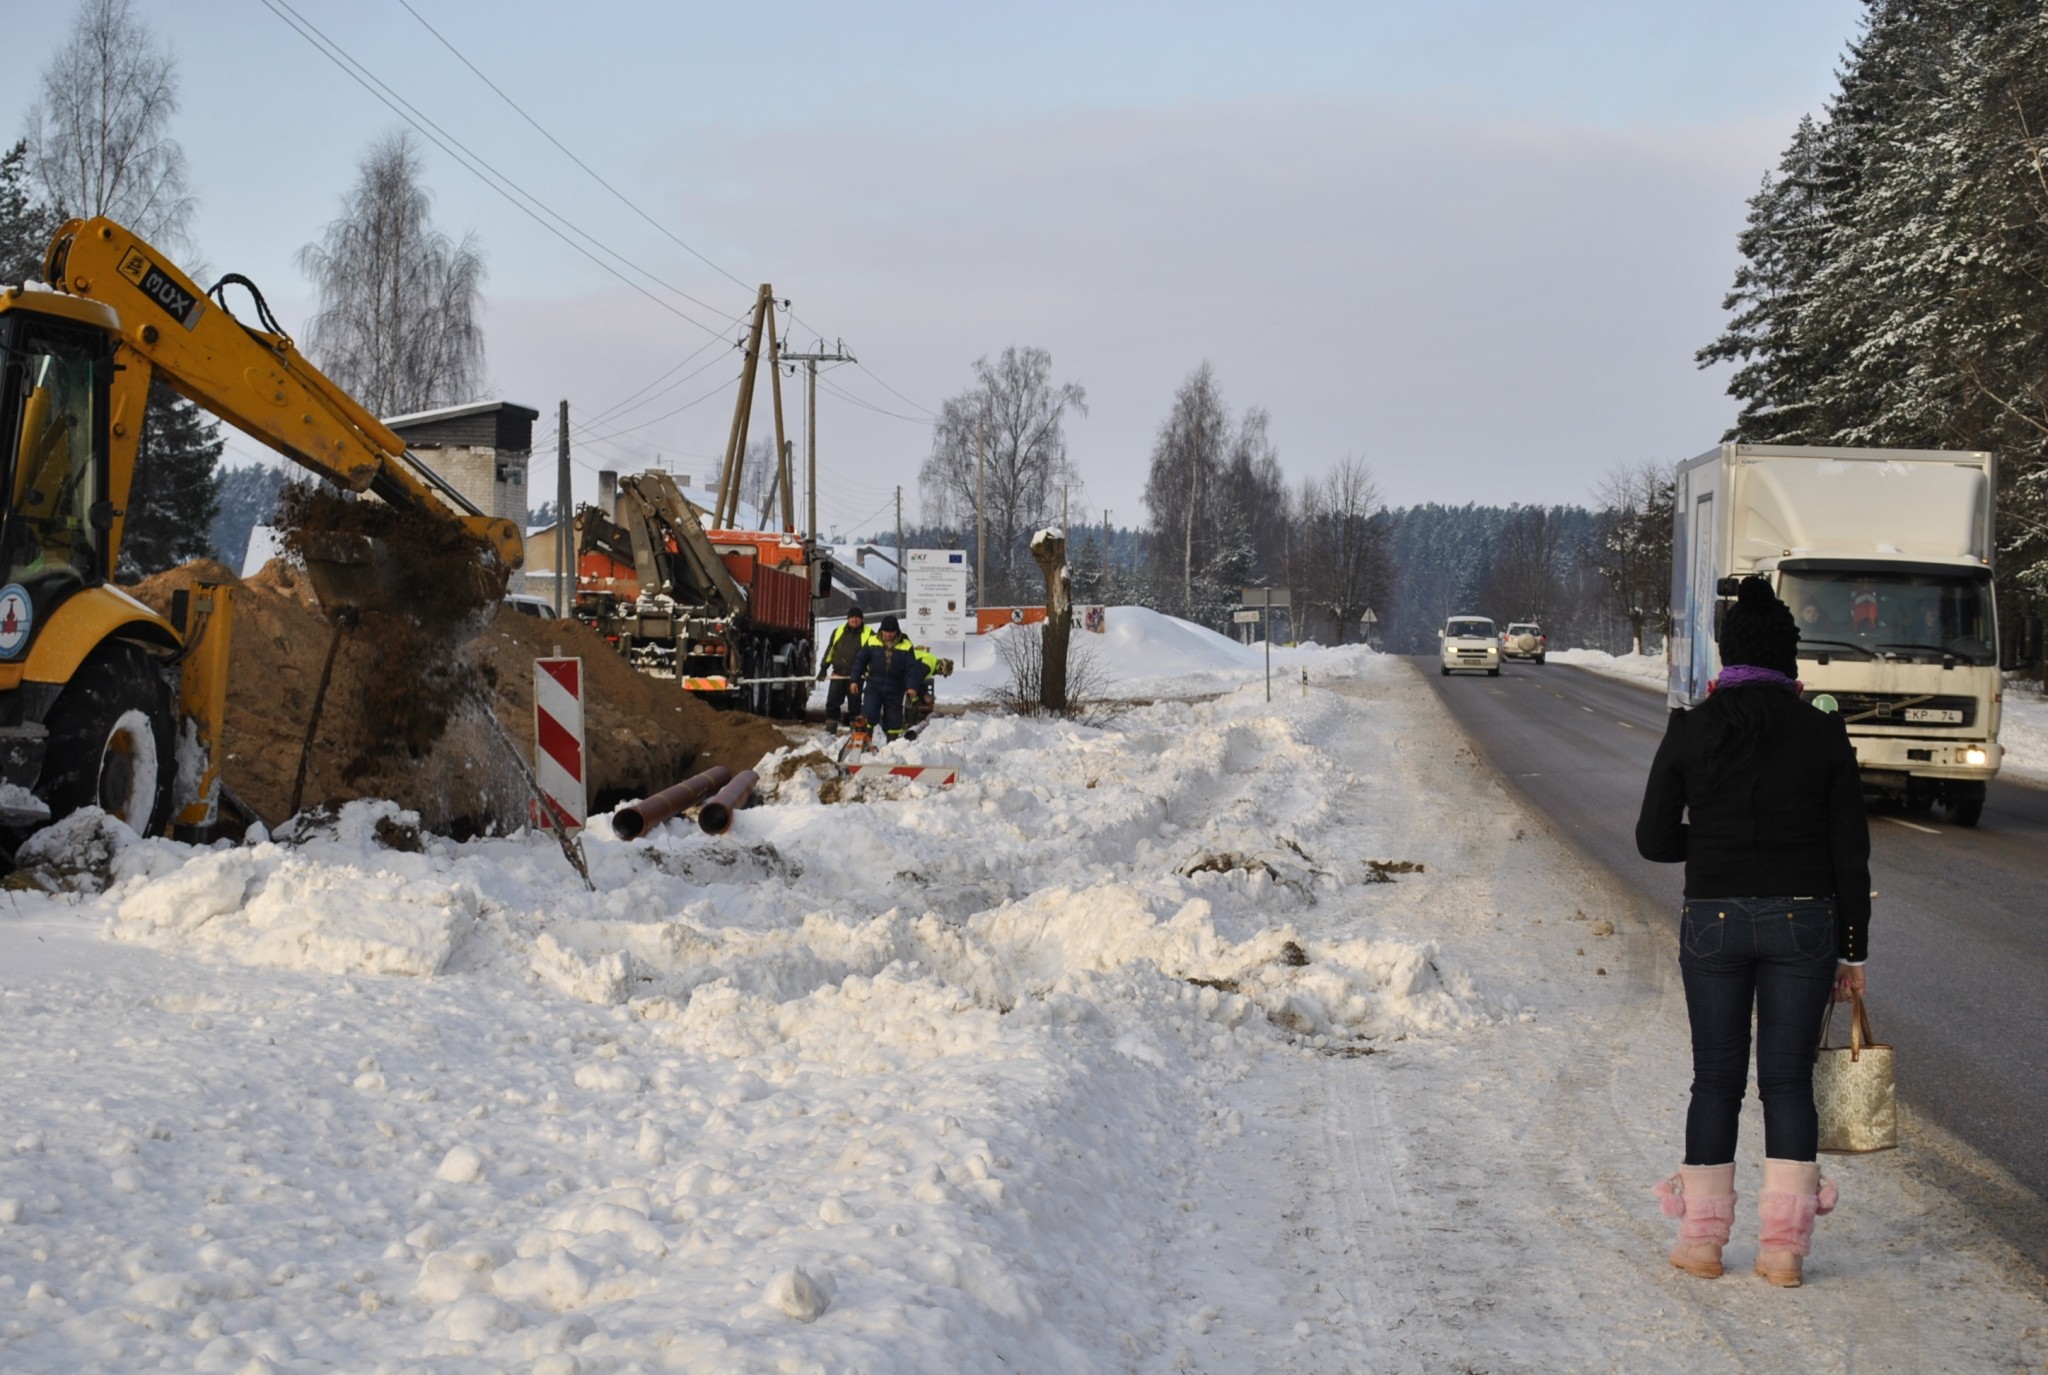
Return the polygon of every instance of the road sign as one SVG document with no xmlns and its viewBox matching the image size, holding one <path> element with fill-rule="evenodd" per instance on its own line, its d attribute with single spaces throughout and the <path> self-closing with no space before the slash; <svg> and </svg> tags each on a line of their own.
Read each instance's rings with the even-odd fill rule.
<svg viewBox="0 0 2048 1375">
<path fill-rule="evenodd" d="M 1260 621 L 1263 613 L 1258 610 L 1243 610 L 1233 613 L 1233 622 L 1237 624 L 1252 624 Z"/>
<path fill-rule="evenodd" d="M 1378 619 L 1372 608 L 1367 608 L 1364 612 L 1361 618 L 1362 622 L 1367 625 L 1373 625 L 1377 624 Z"/>
<path fill-rule="evenodd" d="M 1244 587 L 1241 605 L 1249 607 L 1291 608 L 1291 590 L 1286 588 Z"/>
<path fill-rule="evenodd" d="M 535 659 L 535 781 L 547 801 L 556 828 L 566 833 L 582 829 L 587 822 L 587 803 L 583 703 L 583 664 L 579 657 Z"/>
</svg>

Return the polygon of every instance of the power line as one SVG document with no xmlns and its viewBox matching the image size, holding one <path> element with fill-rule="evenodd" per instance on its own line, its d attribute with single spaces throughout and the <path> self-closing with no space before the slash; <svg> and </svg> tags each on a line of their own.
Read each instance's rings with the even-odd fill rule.
<svg viewBox="0 0 2048 1375">
<path fill-rule="evenodd" d="M 401 5 L 447 49 L 532 127 L 594 180 L 656 230 L 703 263 L 743 288 L 752 291 L 754 287 L 720 266 L 662 225 L 576 155 L 479 69 L 405 0 L 400 0 Z"/>
<path fill-rule="evenodd" d="M 681 290 L 609 247 L 529 193 L 425 115 L 291 7 L 287 0 L 260 1 L 358 84 L 525 215 L 600 268 L 662 308 L 721 339 L 725 326 L 712 327 L 654 294 L 569 237 L 521 199 L 671 293 L 737 323 L 742 320 Z"/>
<path fill-rule="evenodd" d="M 754 290 L 753 286 L 714 261 L 659 222 L 564 144 L 480 69 L 444 35 L 423 17 L 408 0 L 400 0 L 401 5 L 444 47 L 529 125 L 567 158 L 654 229 L 710 268 L 742 288 Z M 896 389 L 865 365 L 857 363 L 861 370 L 887 391 L 913 408 L 936 418 L 936 413 Z M 789 319 L 807 328 L 813 328 L 790 311 Z M 817 331 L 822 339 L 824 331 Z"/>
<path fill-rule="evenodd" d="M 820 384 L 834 394 L 856 405 L 879 414 L 929 428 L 933 421 L 921 417 L 901 414 L 876 405 L 847 391 L 838 385 L 822 379 Z"/>
</svg>

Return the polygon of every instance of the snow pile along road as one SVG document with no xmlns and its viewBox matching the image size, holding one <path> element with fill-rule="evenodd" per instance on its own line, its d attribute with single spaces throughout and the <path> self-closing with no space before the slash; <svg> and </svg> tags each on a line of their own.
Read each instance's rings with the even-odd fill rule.
<svg viewBox="0 0 2048 1375">
<path fill-rule="evenodd" d="M 531 1371 L 858 1369 L 870 1371 L 1164 1369 L 1228 1298 L 1182 1283 L 1181 1255 L 1205 1240 L 1213 1150 L 1245 1126 L 1221 1090 L 1288 1045 L 1337 1048 L 1448 1038 L 1524 1015 L 1510 997 L 1489 998 L 1435 942 L 1374 932 L 1371 824 L 1331 806 L 1364 782 L 1334 763 L 1333 737 L 1392 751 L 1354 697 L 1242 689 L 1211 703 L 1161 702 L 1102 730 L 984 715 L 940 721 L 882 762 L 943 762 L 963 770 L 952 789 L 846 780 L 813 748 L 764 760 L 767 798 L 716 840 L 673 825 L 634 847 L 589 836 L 594 895 L 568 873 L 552 843 L 524 836 L 459 844 L 420 834 L 394 805 L 360 802 L 290 838 L 206 849 L 136 839 L 88 814 L 46 840 L 39 872 L 73 891 L 15 894 L 0 933 L 0 1053 L 9 1067 L 0 1158 L 0 1365 L 12 1371 L 108 1368 Z M 1388 677 L 1408 670 L 1355 652 L 1300 653 L 1321 676 Z"/>
</svg>

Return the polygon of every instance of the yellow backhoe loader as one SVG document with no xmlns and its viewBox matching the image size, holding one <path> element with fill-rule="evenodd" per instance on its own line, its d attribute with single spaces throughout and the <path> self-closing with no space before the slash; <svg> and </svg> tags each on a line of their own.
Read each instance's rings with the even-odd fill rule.
<svg viewBox="0 0 2048 1375">
<path fill-rule="evenodd" d="M 62 225 L 45 256 L 46 282 L 0 290 L 0 692 L 0 832 L 18 834 L 84 806 L 96 804 L 146 835 L 215 820 L 232 622 L 228 587 L 201 583 L 162 617 L 108 581 L 118 561 L 150 382 L 155 379 L 337 486 L 458 521 L 477 541 L 479 565 L 501 578 L 523 562 L 521 535 L 513 521 L 488 517 L 407 455 L 403 441 L 300 355 L 246 279 L 225 277 L 209 296 L 149 244 L 111 220 L 96 218 Z M 334 537 L 306 548 L 312 582 L 330 613 L 368 607 L 394 590 L 379 585 L 380 553 L 372 541 Z M 236 320 L 221 298 L 231 284 L 248 288 L 263 328 Z"/>
</svg>

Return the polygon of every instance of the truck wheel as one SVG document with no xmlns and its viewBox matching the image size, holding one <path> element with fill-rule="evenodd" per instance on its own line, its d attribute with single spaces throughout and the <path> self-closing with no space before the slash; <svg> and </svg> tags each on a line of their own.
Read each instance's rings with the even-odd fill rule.
<svg viewBox="0 0 2048 1375">
<path fill-rule="evenodd" d="M 1499 676 L 1500 672 L 1500 667 L 1494 667 L 1487 670 L 1489 676 Z"/>
<path fill-rule="evenodd" d="M 1443 676 L 1450 676 L 1451 670 L 1447 667 L 1440 667 L 1440 674 Z"/>
<path fill-rule="evenodd" d="M 159 833 L 167 822 L 176 767 L 172 717 L 167 688 L 148 655 L 135 646 L 115 644 L 96 650 L 79 668 L 50 711 L 46 759 L 37 790 L 56 820 L 87 806 L 98 806 L 144 836 Z"/>
<path fill-rule="evenodd" d="M 1543 666 L 1547 658 L 1544 654 L 1537 654 L 1534 658 L 1535 665 Z"/>
<path fill-rule="evenodd" d="M 1980 819 L 1985 800 L 1985 787 L 1982 783 L 1972 784 L 1951 784 L 1944 801 L 1946 816 L 1951 824 L 1966 827 L 1974 827 Z"/>
</svg>

